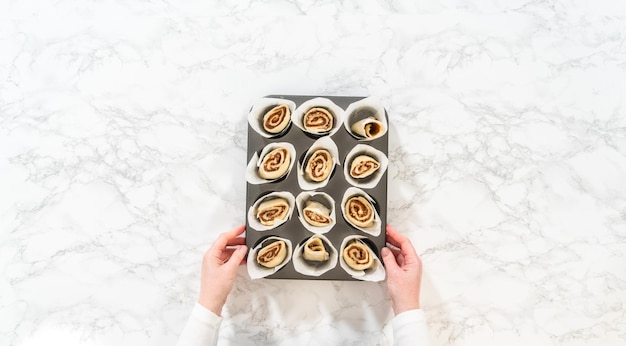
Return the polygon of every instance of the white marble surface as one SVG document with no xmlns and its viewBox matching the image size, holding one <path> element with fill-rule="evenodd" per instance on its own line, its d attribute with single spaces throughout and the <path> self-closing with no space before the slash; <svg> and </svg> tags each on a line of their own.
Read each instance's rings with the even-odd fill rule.
<svg viewBox="0 0 626 346">
<path fill-rule="evenodd" d="M 0 1 L 0 345 L 173 345 L 197 296 L 201 255 L 218 233 L 244 222 L 246 113 L 253 101 L 266 94 L 374 95 L 384 100 L 391 117 L 389 221 L 410 237 L 424 260 L 423 304 L 434 343 L 454 345 L 624 345 L 626 341 L 626 8 L 622 1 L 423 1 L 349 1 L 338 3 L 331 1 Z M 324 344 L 365 345 L 385 343 L 391 313 L 384 283 L 249 280 L 243 267 L 226 308 L 220 341 L 224 345 L 265 344 Z"/>
</svg>

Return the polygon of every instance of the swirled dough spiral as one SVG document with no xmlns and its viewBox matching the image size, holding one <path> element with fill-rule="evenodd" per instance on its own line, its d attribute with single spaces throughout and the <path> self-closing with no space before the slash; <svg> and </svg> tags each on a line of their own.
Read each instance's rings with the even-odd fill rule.
<svg viewBox="0 0 626 346">
<path fill-rule="evenodd" d="M 363 270 L 371 268 L 374 264 L 374 260 L 371 254 L 369 247 L 359 240 L 355 240 L 349 241 L 342 253 L 342 257 L 348 266 L 355 270 Z"/>
<path fill-rule="evenodd" d="M 329 226 L 332 222 L 330 216 L 330 209 L 321 203 L 314 201 L 307 201 L 304 209 L 303 210 L 303 217 L 307 223 L 313 226 L 320 227 Z"/>
<path fill-rule="evenodd" d="M 307 260 L 312 261 L 323 262 L 329 260 L 329 254 L 326 250 L 323 242 L 320 238 L 316 237 L 311 237 L 304 245 L 303 258 Z"/>
<path fill-rule="evenodd" d="M 363 119 L 354 123 L 351 127 L 352 132 L 360 136 L 365 138 L 372 139 L 380 136 L 384 128 L 383 123 L 377 120 L 373 117 L 368 117 L 370 118 Z"/>
<path fill-rule="evenodd" d="M 366 228 L 371 227 L 374 223 L 374 209 L 370 202 L 364 197 L 360 196 L 353 196 L 346 201 L 345 208 L 345 215 L 349 222 L 358 227 Z"/>
<path fill-rule="evenodd" d="M 263 157 L 261 165 L 259 167 L 259 177 L 266 179 L 277 179 L 284 175 L 288 171 L 290 164 L 291 160 L 289 150 L 283 147 L 280 147 L 273 150 L 268 153 Z"/>
<path fill-rule="evenodd" d="M 350 174 L 353 178 L 358 179 L 366 178 L 374 173 L 380 167 L 380 163 L 372 157 L 365 155 L 360 155 L 353 159 L 351 165 L 350 170 Z"/>
<path fill-rule="evenodd" d="M 323 133 L 328 132 L 332 129 L 334 122 L 334 117 L 327 109 L 319 107 L 309 109 L 304 116 L 303 121 L 303 125 L 306 130 L 313 133 Z"/>
<path fill-rule="evenodd" d="M 281 264 L 285 259 L 287 255 L 287 247 L 285 242 L 281 240 L 271 243 L 260 249 L 257 254 L 257 262 L 261 265 L 268 268 L 273 268 Z"/>
<path fill-rule="evenodd" d="M 284 220 L 288 214 L 290 209 L 289 204 L 287 200 L 283 198 L 275 198 L 260 203 L 257 208 L 256 216 L 261 224 L 268 226 L 273 226 L 277 220 Z"/>
<path fill-rule="evenodd" d="M 330 153 L 330 152 L 324 149 L 318 149 L 310 155 L 306 165 L 305 172 L 305 178 L 311 181 L 318 182 L 324 181 L 330 174 L 334 165 L 334 162 Z"/>
<path fill-rule="evenodd" d="M 263 127 L 268 133 L 275 134 L 282 132 L 288 125 L 290 121 L 291 117 L 291 113 L 289 107 L 286 105 L 278 105 L 273 108 L 269 111 L 263 116 Z"/>
</svg>

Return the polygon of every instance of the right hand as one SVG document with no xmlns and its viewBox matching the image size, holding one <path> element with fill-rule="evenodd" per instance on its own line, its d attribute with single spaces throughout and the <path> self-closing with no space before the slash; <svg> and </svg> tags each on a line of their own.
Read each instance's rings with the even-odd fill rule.
<svg viewBox="0 0 626 346">
<path fill-rule="evenodd" d="M 383 247 L 381 251 L 383 261 L 385 265 L 387 273 L 387 285 L 389 294 L 392 301 L 392 307 L 396 315 L 409 310 L 420 308 L 420 291 L 422 271 L 422 265 L 421 261 L 409 239 L 395 230 L 392 226 L 387 225 L 387 242 L 400 250 L 398 250 L 387 247 Z"/>
<path fill-rule="evenodd" d="M 237 269 L 239 265 L 244 263 L 244 259 L 247 253 L 247 248 L 245 244 L 245 238 L 239 236 L 245 231 L 245 224 L 220 235 L 209 249 L 204 255 L 202 264 L 200 296 L 198 302 L 205 307 L 220 316 L 228 295 L 232 289 L 236 276 Z"/>
</svg>

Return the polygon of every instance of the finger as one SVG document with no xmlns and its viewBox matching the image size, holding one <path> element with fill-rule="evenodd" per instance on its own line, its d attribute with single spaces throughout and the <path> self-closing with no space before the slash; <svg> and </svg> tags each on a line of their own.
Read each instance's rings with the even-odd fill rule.
<svg viewBox="0 0 626 346">
<path fill-rule="evenodd" d="M 387 225 L 386 229 L 387 233 L 387 241 L 394 245 L 398 247 L 402 247 L 400 246 L 407 238 L 390 225 Z"/>
<path fill-rule="evenodd" d="M 388 245 L 388 247 L 392 252 L 397 259 L 397 256 L 402 252 L 399 249 L 390 247 Z"/>
<path fill-rule="evenodd" d="M 229 269 L 234 270 L 240 265 L 246 255 L 247 251 L 247 246 L 243 245 L 234 250 L 233 252 L 229 259 L 224 265 L 228 267 Z"/>
<path fill-rule="evenodd" d="M 230 239 L 227 244 L 227 246 L 234 246 L 241 245 L 245 245 L 246 239 L 243 237 L 236 237 L 231 239 Z"/>
<path fill-rule="evenodd" d="M 243 233 L 245 229 L 245 225 L 241 225 L 239 226 L 234 228 L 226 232 L 222 233 L 228 241 L 230 241 L 236 238 Z"/>
<path fill-rule="evenodd" d="M 405 256 L 401 253 L 399 253 L 396 257 L 396 261 L 398 264 L 398 266 L 402 268 L 406 263 Z"/>
<path fill-rule="evenodd" d="M 394 271 L 398 269 L 398 265 L 394 256 L 392 252 L 389 248 L 385 247 L 383 247 L 381 251 L 381 253 L 383 260 L 384 264 L 388 271 Z"/>
<path fill-rule="evenodd" d="M 403 235 L 397 231 L 392 227 L 388 225 L 387 228 L 387 242 L 400 248 L 405 260 L 405 263 L 416 263 L 419 259 L 415 250 L 409 238 Z"/>
<path fill-rule="evenodd" d="M 218 251 L 226 247 L 230 241 L 234 239 L 244 231 L 246 225 L 242 225 L 227 232 L 221 233 L 215 241 L 211 247 L 214 251 Z"/>
<path fill-rule="evenodd" d="M 229 259 L 236 250 L 236 248 L 228 248 L 223 250 L 219 256 L 220 265 L 221 264 L 226 263 Z"/>
<path fill-rule="evenodd" d="M 387 225 L 386 228 L 386 236 L 387 234 L 386 240 L 388 243 L 394 246 L 399 248 L 399 243 L 394 236 L 394 235 L 398 233 L 391 225 Z"/>
</svg>

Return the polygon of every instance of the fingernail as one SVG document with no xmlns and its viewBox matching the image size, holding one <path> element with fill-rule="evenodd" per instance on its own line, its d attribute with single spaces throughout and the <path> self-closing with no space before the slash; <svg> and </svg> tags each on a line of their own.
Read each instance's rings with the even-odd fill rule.
<svg viewBox="0 0 626 346">
<path fill-rule="evenodd" d="M 381 251 L 381 253 L 383 256 L 387 256 L 388 255 L 390 251 L 387 247 L 383 247 Z"/>
</svg>

